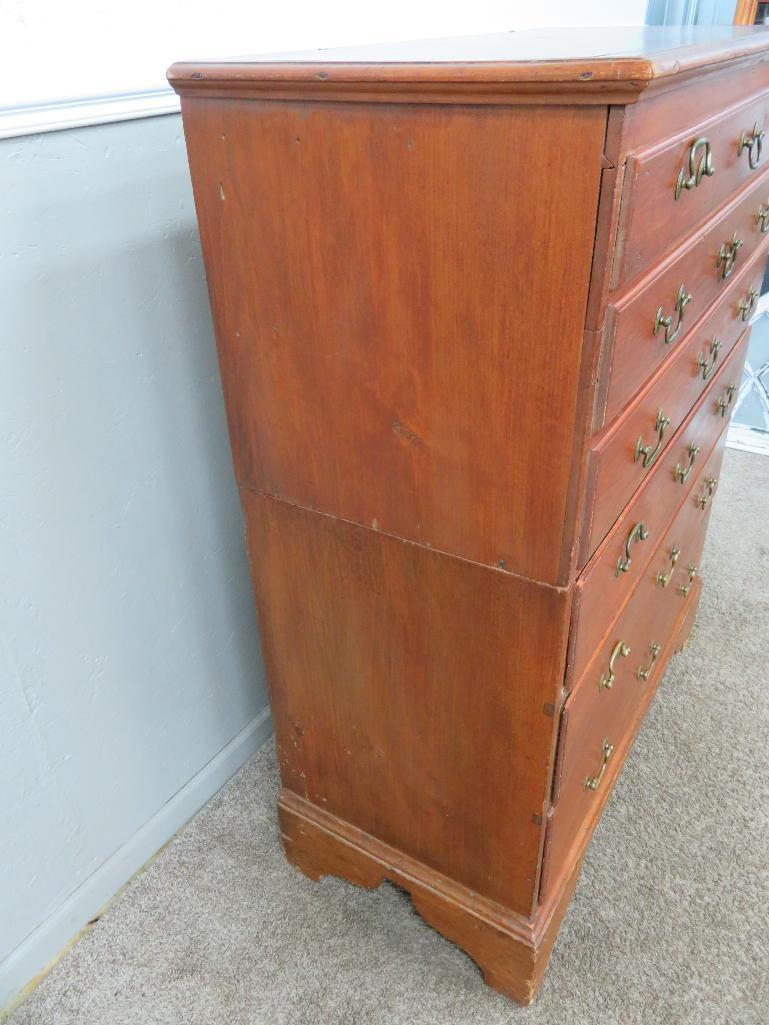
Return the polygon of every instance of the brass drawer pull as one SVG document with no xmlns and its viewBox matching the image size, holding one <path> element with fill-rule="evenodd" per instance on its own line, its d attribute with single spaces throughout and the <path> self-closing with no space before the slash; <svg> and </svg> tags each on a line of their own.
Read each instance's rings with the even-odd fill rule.
<svg viewBox="0 0 769 1025">
<path fill-rule="evenodd" d="M 722 279 L 726 279 L 732 274 L 738 251 L 744 245 L 735 232 L 730 243 L 725 243 L 721 245 L 716 261 L 716 266 L 721 272 Z"/>
<path fill-rule="evenodd" d="M 662 447 L 664 431 L 671 421 L 665 416 L 660 408 L 655 423 L 655 430 L 658 436 L 656 444 L 653 448 L 651 443 L 645 446 L 643 444 L 643 436 L 638 438 L 635 451 L 634 461 L 639 461 L 642 457 L 642 464 L 644 468 L 650 467 L 655 461 Z"/>
<path fill-rule="evenodd" d="M 657 572 L 656 579 L 656 584 L 666 589 L 672 577 L 675 567 L 680 555 L 680 549 L 675 545 L 673 545 L 670 554 L 670 561 L 671 565 L 667 573 Z"/>
<path fill-rule="evenodd" d="M 754 170 L 758 167 L 761 156 L 763 139 L 765 135 L 764 129 L 759 129 L 757 121 L 751 133 L 742 132 L 738 146 L 738 156 L 742 154 L 743 149 L 747 150 L 749 167 Z"/>
<path fill-rule="evenodd" d="M 651 659 L 648 667 L 639 666 L 636 674 L 638 679 L 645 682 L 648 679 L 659 654 L 660 654 L 661 648 L 659 644 L 653 642 L 650 647 Z"/>
<path fill-rule="evenodd" d="M 717 479 L 709 475 L 705 480 L 703 493 L 697 497 L 696 502 L 699 507 L 704 510 L 706 507 L 710 499 L 717 484 Z"/>
<path fill-rule="evenodd" d="M 600 785 L 604 776 L 607 765 L 614 751 L 614 746 L 609 743 L 608 739 L 605 739 L 602 746 L 602 763 L 599 771 L 597 775 L 592 777 L 586 776 L 584 785 L 586 789 L 596 791 Z"/>
<path fill-rule="evenodd" d="M 729 408 L 737 391 L 737 385 L 731 384 L 726 387 L 724 396 L 718 399 L 716 405 L 719 412 L 722 418 L 726 417 Z"/>
<path fill-rule="evenodd" d="M 710 346 L 710 360 L 707 359 L 704 353 L 700 352 L 697 359 L 697 366 L 702 372 L 702 376 L 703 380 L 707 380 L 714 370 L 719 351 L 722 347 L 721 341 L 714 337 Z"/>
<path fill-rule="evenodd" d="M 690 145 L 688 157 L 688 178 L 683 167 L 679 172 L 675 188 L 675 201 L 679 199 L 683 190 L 690 190 L 698 186 L 704 176 L 712 176 L 715 172 L 712 161 L 711 145 L 707 137 L 700 137 Z M 697 162 L 697 153 L 701 151 L 699 162 Z"/>
<path fill-rule="evenodd" d="M 740 300 L 738 307 L 738 315 L 743 322 L 747 322 L 750 318 L 754 310 L 758 297 L 758 291 L 752 284 L 749 289 L 748 294 L 744 299 Z"/>
<path fill-rule="evenodd" d="M 642 541 L 647 539 L 649 533 L 643 522 L 639 522 L 630 531 L 625 544 L 625 558 L 619 557 L 615 573 L 615 577 L 619 577 L 620 573 L 629 571 L 631 564 L 631 547 L 634 541 Z"/>
<path fill-rule="evenodd" d="M 758 227 L 761 233 L 767 233 L 769 230 L 769 204 L 765 205 L 761 204 L 758 209 L 757 214 L 757 221 Z"/>
<path fill-rule="evenodd" d="M 685 597 L 687 597 L 690 591 L 694 579 L 697 575 L 698 571 L 697 567 L 690 565 L 688 568 L 688 582 L 684 585 L 679 585 L 678 592 Z"/>
<path fill-rule="evenodd" d="M 684 484 L 693 468 L 696 457 L 700 450 L 699 446 L 692 442 L 688 448 L 689 456 L 689 466 L 683 467 L 677 463 L 674 474 L 675 478 Z"/>
<path fill-rule="evenodd" d="M 657 311 L 653 328 L 653 336 L 657 336 L 661 328 L 664 329 L 664 344 L 671 344 L 679 334 L 682 324 L 685 308 L 693 300 L 693 295 L 686 291 L 684 284 L 680 284 L 674 305 L 674 310 L 677 314 L 676 325 L 673 329 L 673 315 L 664 316 L 662 304 Z"/>
<path fill-rule="evenodd" d="M 627 657 L 630 653 L 630 647 L 621 640 L 615 644 L 609 659 L 609 672 L 608 676 L 602 674 L 599 684 L 599 691 L 603 689 L 611 689 L 616 681 L 615 667 L 615 663 L 618 657 Z"/>
</svg>

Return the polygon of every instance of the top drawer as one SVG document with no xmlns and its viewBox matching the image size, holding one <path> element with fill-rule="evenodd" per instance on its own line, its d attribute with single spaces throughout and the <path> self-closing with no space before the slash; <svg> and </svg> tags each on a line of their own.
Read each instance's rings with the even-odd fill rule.
<svg viewBox="0 0 769 1025">
<path fill-rule="evenodd" d="M 769 151 L 769 139 L 764 137 L 764 129 L 769 126 L 769 96 L 763 94 L 661 144 L 628 156 L 620 220 L 611 287 L 636 276 L 700 224 L 763 168 Z"/>
</svg>

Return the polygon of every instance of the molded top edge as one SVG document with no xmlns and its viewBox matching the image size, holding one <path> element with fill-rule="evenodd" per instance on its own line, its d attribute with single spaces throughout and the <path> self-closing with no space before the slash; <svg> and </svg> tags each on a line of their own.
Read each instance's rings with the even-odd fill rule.
<svg viewBox="0 0 769 1025">
<path fill-rule="evenodd" d="M 754 55 L 769 54 L 769 27 L 735 26 L 644 26 L 621 28 L 581 28 L 537 30 L 304 51 L 280 54 L 175 63 L 168 72 L 169 82 L 180 92 L 263 85 L 314 87 L 321 93 L 335 86 L 362 84 L 376 88 L 436 85 L 507 87 L 536 91 L 569 86 L 580 92 L 605 91 L 613 86 L 636 94 L 655 80 L 707 68 Z"/>
</svg>

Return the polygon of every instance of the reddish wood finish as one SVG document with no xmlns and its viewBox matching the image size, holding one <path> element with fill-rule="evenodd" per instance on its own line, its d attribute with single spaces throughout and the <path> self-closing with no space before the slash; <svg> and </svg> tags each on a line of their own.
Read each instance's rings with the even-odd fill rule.
<svg viewBox="0 0 769 1025">
<path fill-rule="evenodd" d="M 660 601 L 631 603 L 618 624 L 617 638 L 627 640 L 630 650 L 611 690 L 600 691 L 591 675 L 579 689 L 572 694 L 564 709 L 557 771 L 560 775 L 553 790 L 557 795 L 549 830 L 547 862 L 543 871 L 542 892 L 545 897 L 559 891 L 571 874 L 573 864 L 583 851 L 623 765 L 647 708 L 663 675 L 669 658 L 685 641 L 678 641 L 678 634 L 699 599 L 701 583 L 696 576 L 687 598 L 673 590 Z M 597 790 L 586 787 L 586 778 L 595 779 L 602 766 L 605 739 L 614 747 Z M 655 642 L 660 645 L 660 653 L 652 664 L 650 645 Z M 646 680 L 638 680 L 638 668 L 651 670 Z M 594 668 L 600 681 L 600 667 L 597 659 Z"/>
<path fill-rule="evenodd" d="M 569 490 L 573 438 L 582 432 L 577 390 L 606 115 L 596 108 L 532 110 L 368 107 L 200 101 L 185 124 L 204 252 L 217 271 L 209 279 L 239 482 L 289 501 L 541 581 L 565 583 L 576 529 L 574 502 Z M 553 174 L 552 138 L 557 137 L 583 169 L 576 180 L 567 170 Z M 548 181 L 548 202 L 521 205 L 516 201 L 537 175 Z M 540 373 L 542 348 L 551 353 L 546 374 Z"/>
<path fill-rule="evenodd" d="M 687 29 L 548 34 L 412 44 L 283 60 L 177 65 L 170 74 L 182 107 L 276 730 L 281 778 L 280 817 L 287 856 L 313 879 L 330 872 L 369 887 L 389 878 L 411 893 L 417 911 L 476 960 L 489 984 L 525 1004 L 536 991 L 598 817 L 670 654 L 685 643 L 700 590 L 698 577 L 685 599 L 676 589 L 701 544 L 727 425 L 716 404 L 737 377 L 744 350 L 731 307 L 737 293 L 759 279 L 766 243 L 751 234 L 730 283 L 714 280 L 715 243 L 748 228 L 754 195 L 736 194 L 748 177 L 729 148 L 769 86 L 769 33 Z M 698 320 L 681 344 L 660 354 L 643 328 L 647 298 L 658 305 L 683 270 L 697 281 Z M 688 139 L 707 120 L 718 174 L 674 203 L 671 190 Z M 662 646 L 649 679 L 598 691 L 598 678 L 617 630 L 632 640 L 632 668 L 648 660 L 652 639 Z M 670 407 L 671 424 L 656 468 L 645 475 L 631 460 L 658 402 Z M 627 574 L 607 580 L 633 515 L 648 519 L 653 532 Z M 589 800 L 583 785 L 610 730 L 617 747 L 600 788 Z M 724 336 L 715 374 L 697 379 L 695 349 L 716 331 Z M 683 486 L 672 474 L 693 440 L 702 448 Z M 675 542 L 682 550 L 668 588 L 654 584 Z"/>
<path fill-rule="evenodd" d="M 651 563 L 671 511 L 685 506 L 691 509 L 692 521 L 704 520 L 704 510 L 696 501 L 709 490 L 715 492 L 726 438 L 727 421 L 723 421 L 722 431 L 710 452 L 702 452 L 702 460 L 683 487 L 671 478 L 675 463 L 666 460 L 638 493 L 619 519 L 613 531 L 597 551 L 579 578 L 574 589 L 569 665 L 566 678 L 567 687 L 578 680 L 612 625 L 614 617 Z M 631 530 L 640 521 L 649 529 L 646 541 L 632 545 L 632 562 L 628 572 L 616 575 L 617 564 L 626 554 L 626 540 Z M 706 485 L 711 478 L 715 480 L 715 485 Z M 712 401 L 712 390 L 708 397 L 708 404 Z"/>
<path fill-rule="evenodd" d="M 615 282 L 635 277 L 687 234 L 711 217 L 713 211 L 745 184 L 754 181 L 766 166 L 766 153 L 762 154 L 758 168 L 754 170 L 749 165 L 747 150 L 738 155 L 738 144 L 743 133 L 750 133 L 756 124 L 760 127 L 769 125 L 769 98 L 763 94 L 723 115 L 717 97 L 713 98 L 711 112 L 718 112 L 718 117 L 699 121 L 663 146 L 632 154 L 628 161 L 621 219 L 621 241 L 615 259 Z M 676 182 L 682 167 L 688 177 L 688 158 L 691 145 L 699 138 L 707 138 L 710 142 L 714 171 L 713 177 L 703 176 L 699 185 L 675 198 Z"/>
<path fill-rule="evenodd" d="M 430 551 L 424 547 L 242 490 L 265 662 L 268 670 L 282 780 L 286 788 L 488 898 L 527 916 L 533 910 L 554 735 L 554 709 L 559 697 L 568 625 L 568 598 L 564 592 Z M 526 746 L 511 741 L 526 736 Z"/>
<path fill-rule="evenodd" d="M 674 470 L 677 465 L 688 465 L 689 457 L 687 450 L 692 443 L 700 449 L 694 460 L 696 466 L 711 448 L 726 422 L 711 397 L 713 390 L 719 393 L 727 386 L 739 387 L 748 339 L 748 333 L 742 324 L 741 340 L 720 366 L 717 361 L 721 354 L 720 349 L 716 354 L 715 368 L 704 389 L 696 387 L 701 396 L 692 411 L 685 409 L 686 419 L 681 423 L 681 411 L 667 386 L 672 375 L 672 369 L 666 373 L 656 409 L 677 414 L 676 431 L 665 444 L 655 462 L 646 475 L 634 456 L 639 437 L 643 437 L 646 446 L 655 440 L 655 417 L 649 415 L 650 403 L 634 404 L 627 414 L 592 451 L 595 495 L 582 562 L 593 554 L 606 536 L 630 497 L 635 494 L 639 500 L 647 490 L 641 487 L 647 477 L 665 477 L 667 486 L 649 484 L 654 494 L 654 520 L 665 524 L 677 502 L 681 483 L 676 481 Z M 713 358 L 709 344 L 702 344 L 702 353 L 708 367 Z M 687 360 L 690 375 L 697 367 L 695 360 Z M 634 474 L 638 480 L 638 492 L 632 490 L 631 481 Z M 675 379 L 683 392 L 685 378 L 681 375 Z M 641 436 L 641 424 L 646 418 L 650 421 Z M 707 333 L 712 341 L 713 335 L 709 328 Z M 662 397 L 671 399 L 666 404 Z M 644 416 L 638 412 L 642 407 Z"/>
<path fill-rule="evenodd" d="M 630 498 L 659 463 L 666 448 L 699 397 L 707 390 L 746 327 L 734 314 L 736 297 L 728 296 L 703 324 L 707 334 L 695 332 L 676 352 L 673 359 L 655 375 L 627 412 L 596 438 L 590 454 L 592 483 L 595 495 L 593 536 L 598 541 Z M 737 285 L 736 296 L 745 295 L 744 286 Z M 756 272 L 759 285 L 763 262 Z"/>
<path fill-rule="evenodd" d="M 420 103 L 476 103 L 567 102 L 574 104 L 634 102 L 640 93 L 678 85 L 695 76 L 708 77 L 721 68 L 738 63 L 749 66 L 759 60 L 767 47 L 766 30 L 701 26 L 642 26 L 627 28 L 575 28 L 462 37 L 301 52 L 279 59 L 269 57 L 222 61 L 199 61 L 174 64 L 167 77 L 180 95 L 240 98 L 343 100 Z"/>
<path fill-rule="evenodd" d="M 671 378 L 677 374 L 681 365 L 679 353 L 693 335 L 698 335 L 694 347 L 703 345 L 698 328 L 704 316 L 711 335 L 715 331 L 724 344 L 722 359 L 727 350 L 726 333 L 734 344 L 744 323 L 736 318 L 738 303 L 750 285 L 760 286 L 769 236 L 761 233 L 756 215 L 760 207 L 769 205 L 769 178 L 768 174 L 723 214 L 715 225 L 709 226 L 661 267 L 656 267 L 631 291 L 618 298 L 611 298 L 607 312 L 604 342 L 607 391 L 603 411 L 598 410 L 598 425 L 614 419 L 658 368 L 669 360 Z M 685 306 L 680 331 L 672 343 L 666 345 L 662 329 L 655 335 L 653 329 L 658 308 L 662 305 L 664 314 L 676 316 L 673 307 L 679 288 L 682 284 L 693 299 Z M 730 277 L 723 279 L 715 264 L 722 244 L 729 244 L 735 234 L 742 243 Z M 680 364 L 674 369 L 673 362 L 677 358 Z"/>
<path fill-rule="evenodd" d="M 388 879 L 409 893 L 417 911 L 427 922 L 467 952 L 480 968 L 487 984 L 519 1003 L 526 1005 L 532 1002 L 543 975 L 563 917 L 579 877 L 582 862 L 579 858 L 557 895 L 544 904 L 536 922 L 518 917 L 499 905 L 485 900 L 423 864 L 321 810 L 288 791 L 283 791 L 278 805 L 283 841 L 288 859 L 312 879 L 317 880 L 328 874 L 341 876 L 360 886 L 371 889 Z"/>
<path fill-rule="evenodd" d="M 702 333 L 695 332 L 673 361 L 659 372 L 625 414 L 597 437 L 591 449 L 588 483 L 592 513 L 588 522 L 589 534 L 582 550 L 581 565 L 595 550 L 615 523 L 619 513 L 664 459 L 672 439 L 684 436 L 678 434 L 696 402 L 719 380 L 718 387 L 739 386 L 742 360 L 729 360 L 738 338 L 745 342 L 745 325 L 735 316 L 736 296 L 704 322 Z M 745 295 L 747 282 L 735 289 L 736 295 Z M 750 279 L 760 281 L 763 264 Z M 728 366 L 728 382 L 720 372 Z M 670 422 L 666 425 L 659 418 L 661 413 Z M 643 466 L 648 452 L 649 466 Z M 721 347 L 713 346 L 715 338 Z"/>
<path fill-rule="evenodd" d="M 709 74 L 690 77 L 686 82 L 671 80 L 645 96 L 643 102 L 626 106 L 623 135 L 612 155 L 619 164 L 623 164 L 629 154 L 652 148 L 675 136 L 684 135 L 697 125 L 745 103 L 749 97 L 759 95 L 769 87 L 769 66 L 764 55 L 755 54 L 745 59 L 712 66 Z"/>
</svg>

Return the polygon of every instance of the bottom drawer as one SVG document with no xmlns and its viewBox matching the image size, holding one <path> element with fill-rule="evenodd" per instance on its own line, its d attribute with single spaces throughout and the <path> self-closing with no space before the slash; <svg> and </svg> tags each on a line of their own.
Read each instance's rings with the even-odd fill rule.
<svg viewBox="0 0 769 1025">
<path fill-rule="evenodd" d="M 547 834 L 541 888 L 543 896 L 585 843 L 617 777 L 644 711 L 658 683 L 684 619 L 693 614 L 692 608 L 699 594 L 698 568 L 708 519 L 693 521 L 687 503 L 675 518 L 638 585 L 564 706 L 560 726 L 551 815 Z M 673 551 L 680 551 L 680 557 L 670 559 Z"/>
</svg>

